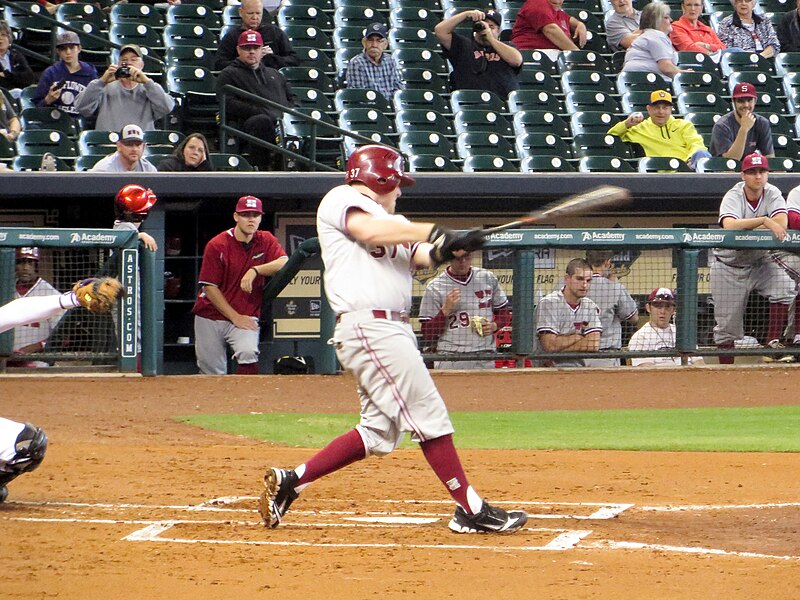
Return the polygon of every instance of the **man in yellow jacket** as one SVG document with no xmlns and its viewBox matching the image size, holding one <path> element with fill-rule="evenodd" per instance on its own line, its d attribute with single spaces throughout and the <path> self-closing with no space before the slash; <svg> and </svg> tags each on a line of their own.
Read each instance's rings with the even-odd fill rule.
<svg viewBox="0 0 800 600">
<path fill-rule="evenodd" d="M 645 119 L 642 113 L 633 113 L 624 121 L 618 123 L 608 130 L 608 134 L 620 137 L 623 141 L 636 143 L 642 146 L 646 156 L 675 157 L 687 162 L 691 168 L 695 169 L 700 158 L 711 156 L 702 138 L 691 122 L 681 119 L 677 119 L 672 116 L 673 103 L 671 94 L 663 89 L 651 92 L 650 103 L 647 107 L 649 118 Z"/>
</svg>

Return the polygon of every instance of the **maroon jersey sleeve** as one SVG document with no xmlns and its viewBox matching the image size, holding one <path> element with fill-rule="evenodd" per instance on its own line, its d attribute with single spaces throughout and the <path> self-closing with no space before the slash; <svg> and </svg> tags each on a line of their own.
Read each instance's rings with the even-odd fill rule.
<svg viewBox="0 0 800 600">
<path fill-rule="evenodd" d="M 208 242 L 204 251 L 199 275 L 198 279 L 198 283 L 203 284 L 207 283 L 221 286 L 224 279 L 223 246 L 218 235 Z M 220 235 L 227 235 L 226 232 Z"/>
</svg>

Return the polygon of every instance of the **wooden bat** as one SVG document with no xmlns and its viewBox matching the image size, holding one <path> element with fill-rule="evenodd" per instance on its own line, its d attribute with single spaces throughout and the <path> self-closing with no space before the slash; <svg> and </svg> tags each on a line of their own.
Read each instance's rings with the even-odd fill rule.
<svg viewBox="0 0 800 600">
<path fill-rule="evenodd" d="M 584 214 L 598 209 L 624 205 L 629 203 L 631 199 L 630 192 L 624 188 L 608 185 L 604 185 L 597 188 L 555 201 L 541 208 L 535 210 L 515 221 L 483 230 L 484 235 L 490 235 L 494 233 L 516 228 L 539 222 L 546 219 L 570 215 Z"/>
</svg>

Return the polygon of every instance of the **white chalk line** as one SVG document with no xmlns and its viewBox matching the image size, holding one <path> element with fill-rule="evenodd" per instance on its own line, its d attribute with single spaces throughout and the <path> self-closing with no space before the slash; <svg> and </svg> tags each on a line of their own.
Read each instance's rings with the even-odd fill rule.
<svg viewBox="0 0 800 600">
<path fill-rule="evenodd" d="M 697 511 L 718 510 L 768 509 L 773 508 L 785 508 L 800 507 L 800 502 L 788 502 L 786 503 L 770 503 L 748 504 L 733 504 L 711 505 L 689 505 L 645 506 L 641 505 L 636 507 L 639 510 L 645 511 L 664 512 Z"/>
</svg>

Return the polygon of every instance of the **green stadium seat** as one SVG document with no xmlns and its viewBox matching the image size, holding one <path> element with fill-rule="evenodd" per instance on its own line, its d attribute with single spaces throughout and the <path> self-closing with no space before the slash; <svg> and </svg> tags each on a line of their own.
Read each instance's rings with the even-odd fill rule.
<svg viewBox="0 0 800 600">
<path fill-rule="evenodd" d="M 728 77 L 727 93 L 731 95 L 736 85 L 743 82 L 754 84 L 757 94 L 767 93 L 773 96 L 780 96 L 784 95 L 784 90 L 780 81 L 766 73 L 751 71 L 742 71 L 731 73 Z"/>
<path fill-rule="evenodd" d="M 529 90 L 520 89 L 509 93 L 508 103 L 511 113 L 522 110 L 530 110 L 549 111 L 558 114 L 565 114 L 565 109 L 558 97 L 545 91 Z"/>
<path fill-rule="evenodd" d="M 315 67 L 321 70 L 330 76 L 335 76 L 337 69 L 328 53 L 313 47 L 293 46 L 293 48 L 301 66 Z"/>
<path fill-rule="evenodd" d="M 251 164 L 241 155 L 229 153 L 209 153 L 209 159 L 213 165 L 215 170 L 219 171 L 242 172 L 250 172 L 254 170 Z"/>
<path fill-rule="evenodd" d="M 606 74 L 595 71 L 587 70 L 571 70 L 562 74 L 561 79 L 561 88 L 565 94 L 575 91 L 584 91 L 601 92 L 607 95 L 612 95 L 616 93 L 616 87 L 612 81 Z"/>
<path fill-rule="evenodd" d="M 610 95 L 600 91 L 592 91 L 582 90 L 568 92 L 565 97 L 565 105 L 567 113 L 571 114 L 578 111 L 598 111 L 618 114 L 622 111 L 619 103 Z"/>
<path fill-rule="evenodd" d="M 75 158 L 74 170 L 78 172 L 85 172 L 91 170 L 95 164 L 107 156 L 107 154 L 91 154 L 85 155 L 83 154 Z"/>
<path fill-rule="evenodd" d="M 283 28 L 289 25 L 312 26 L 324 30 L 334 30 L 333 22 L 329 15 L 323 10 L 317 7 L 308 5 L 286 5 L 279 8 L 277 18 L 278 25 Z"/>
<path fill-rule="evenodd" d="M 339 126 L 343 129 L 360 134 L 365 136 L 369 136 L 374 133 L 378 133 L 388 136 L 394 135 L 396 131 L 393 123 L 381 111 L 371 108 L 349 108 L 342 110 L 339 114 Z"/>
<path fill-rule="evenodd" d="M 387 15 L 378 11 L 370 6 L 364 5 L 343 5 L 339 4 L 334 12 L 333 20 L 336 27 L 353 26 L 364 28 L 374 22 L 388 23 Z"/>
<path fill-rule="evenodd" d="M 647 106 L 649 105 L 651 92 L 647 91 L 638 90 L 636 91 L 630 91 L 623 93 L 620 101 L 622 113 L 626 115 L 629 115 L 634 112 L 642 112 L 643 114 L 647 114 Z"/>
<path fill-rule="evenodd" d="M 712 173 L 729 172 L 738 173 L 740 170 L 740 165 L 739 161 L 733 159 L 722 157 L 711 157 L 698 159 L 697 172 L 702 173 L 708 172 Z"/>
<path fill-rule="evenodd" d="M 109 32 L 109 38 L 111 42 L 120 46 L 128 44 L 135 44 L 147 49 L 154 50 L 162 50 L 165 48 L 163 39 L 158 31 L 144 24 L 127 22 L 119 23 L 112 22 Z"/>
<path fill-rule="evenodd" d="M 107 31 L 109 27 L 109 22 L 105 13 L 101 10 L 92 4 L 83 2 L 69 2 L 58 5 L 54 16 L 59 22 L 79 28 L 86 23 L 93 25 L 98 31 Z M 85 45 L 85 40 L 81 39 L 82 47 Z"/>
<path fill-rule="evenodd" d="M 618 137 L 602 133 L 584 133 L 580 134 L 575 134 L 573 138 L 573 153 L 576 158 L 596 155 L 607 156 L 614 156 L 626 159 L 631 158 L 631 152 L 629 146 Z"/>
<path fill-rule="evenodd" d="M 218 32 L 221 27 L 221 22 L 219 16 L 212 10 L 201 4 L 180 4 L 168 6 L 166 13 L 166 21 L 167 25 L 174 24 L 179 24 L 200 25 L 207 29 Z"/>
<path fill-rule="evenodd" d="M 494 132 L 484 131 L 472 131 L 458 134 L 456 146 L 460 157 L 465 160 L 468 156 L 481 155 L 500 156 L 512 160 L 517 158 L 515 150 L 505 138 Z"/>
<path fill-rule="evenodd" d="M 19 116 L 23 130 L 28 131 L 38 129 L 61 131 L 66 136 L 74 138 L 78 136 L 78 125 L 77 120 L 68 114 L 54 107 L 39 107 L 35 108 L 27 108 L 22 111 Z"/>
<path fill-rule="evenodd" d="M 440 46 L 433 32 L 425 29 L 413 27 L 397 27 L 389 30 L 389 47 L 396 50 L 401 48 L 412 47 L 426 48 L 433 51 L 440 51 Z"/>
<path fill-rule="evenodd" d="M 119 138 L 118 132 L 95 130 L 85 130 L 80 133 L 78 140 L 79 151 L 81 155 L 89 155 L 93 154 L 102 155 L 108 154 L 116 151 L 116 143 Z"/>
<path fill-rule="evenodd" d="M 213 70 L 215 58 L 215 52 L 206 48 L 183 45 L 176 45 L 165 48 L 165 61 L 167 67 L 177 66 L 202 67 L 209 70 Z"/>
<path fill-rule="evenodd" d="M 578 163 L 578 171 L 583 173 L 600 172 L 616 172 L 631 173 L 635 172 L 634 168 L 623 158 L 615 156 L 605 156 L 594 155 L 590 156 L 585 156 L 580 159 Z"/>
<path fill-rule="evenodd" d="M 400 7 L 391 10 L 389 14 L 389 21 L 388 23 L 390 27 L 415 27 L 431 30 L 442 20 L 440 15 L 438 15 L 426 8 L 408 7 Z"/>
<path fill-rule="evenodd" d="M 456 90 L 451 93 L 450 102 L 451 107 L 454 114 L 461 110 L 468 109 L 484 109 L 493 111 L 499 113 L 504 113 L 508 112 L 505 101 L 497 95 L 492 92 L 484 90 Z"/>
<path fill-rule="evenodd" d="M 288 25 L 282 28 L 287 37 L 294 46 L 300 46 L 313 47 L 322 50 L 334 50 L 333 40 L 320 28 L 310 26 L 294 25 Z"/>
<path fill-rule="evenodd" d="M 492 110 L 478 109 L 464 109 L 455 113 L 454 118 L 454 127 L 457 134 L 480 131 L 493 133 L 510 138 L 515 135 L 513 125 L 501 114 Z"/>
<path fill-rule="evenodd" d="M 716 94 L 708 92 L 685 92 L 677 97 L 677 112 L 680 114 L 687 114 L 693 112 L 713 112 L 719 114 L 723 114 L 730 112 L 731 108 L 730 104 L 720 96 Z"/>
<path fill-rule="evenodd" d="M 455 131 L 450 120 L 446 118 L 443 114 L 431 109 L 405 109 L 397 112 L 395 117 L 397 132 L 411 132 L 416 131 L 435 132 L 443 136 L 455 136 Z"/>
<path fill-rule="evenodd" d="M 19 172 L 40 171 L 43 155 L 22 155 L 14 158 L 12 165 L 13 170 Z M 56 158 L 56 171 L 72 171 L 65 161 L 59 158 Z"/>
<path fill-rule="evenodd" d="M 450 113 L 449 107 L 439 93 L 430 90 L 420 89 L 405 89 L 396 91 L 393 98 L 393 104 L 396 111 L 418 108 L 426 108 L 441 113 Z"/>
<path fill-rule="evenodd" d="M 446 75 L 450 72 L 446 61 L 439 53 L 426 48 L 410 47 L 398 48 L 392 52 L 392 56 L 401 68 L 419 68 L 428 69 L 435 72 L 440 75 Z"/>
<path fill-rule="evenodd" d="M 723 97 L 726 93 L 726 89 L 721 79 L 712 73 L 704 72 L 679 72 L 673 78 L 673 91 L 677 95 L 689 92 L 700 92 L 713 93 Z"/>
<path fill-rule="evenodd" d="M 795 140 L 788 136 L 781 134 L 773 134 L 772 138 L 775 155 L 782 158 L 789 158 L 795 160 L 800 159 L 800 145 Z"/>
<path fill-rule="evenodd" d="M 304 88 L 298 87 L 293 89 L 300 107 L 317 109 L 326 113 L 332 114 L 335 110 L 333 103 L 329 97 L 319 90 L 312 88 Z"/>
<path fill-rule="evenodd" d="M 520 170 L 507 158 L 502 156 L 480 155 L 471 155 L 464 158 L 463 172 L 517 172 Z"/>
<path fill-rule="evenodd" d="M 17 140 L 17 150 L 19 155 L 29 155 L 33 154 L 40 155 L 50 152 L 59 158 L 66 159 L 74 159 L 78 154 L 75 144 L 70 138 L 61 132 L 54 130 L 36 129 L 34 130 L 23 130 Z"/>
<path fill-rule="evenodd" d="M 453 145 L 444 135 L 434 131 L 418 131 L 405 131 L 400 133 L 399 137 L 398 146 L 403 153 L 409 156 L 422 155 L 433 155 L 446 157 L 451 160 L 457 158 L 457 154 Z"/>
<path fill-rule="evenodd" d="M 516 135 L 521 135 L 525 133 L 542 132 L 553 133 L 561 137 L 571 137 L 572 133 L 569 124 L 562 118 L 558 115 L 550 111 L 517 111 L 513 117 L 513 124 Z"/>
<path fill-rule="evenodd" d="M 573 158 L 573 153 L 572 149 L 562 138 L 549 132 L 532 132 L 517 136 L 515 140 L 515 144 L 518 156 L 522 158 L 529 156 L 540 155 L 544 153 L 559 156 L 565 159 L 569 159 Z"/>
<path fill-rule="evenodd" d="M 427 89 L 442 94 L 447 94 L 449 91 L 448 79 L 429 69 L 413 68 L 400 68 L 401 78 L 406 89 Z"/>
<path fill-rule="evenodd" d="M 775 56 L 775 62 L 776 74 L 779 76 L 786 76 L 786 75 L 800 72 L 800 52 L 781 52 Z"/>
<path fill-rule="evenodd" d="M 524 66 L 522 72 L 529 70 L 540 71 L 553 75 L 560 75 L 560 71 L 557 63 L 551 59 L 548 55 L 539 50 L 521 50 Z"/>
<path fill-rule="evenodd" d="M 622 71 L 617 76 L 616 83 L 618 93 L 621 95 L 627 92 L 637 91 L 650 92 L 657 90 L 672 90 L 671 83 L 658 74 L 646 72 Z"/>
<path fill-rule="evenodd" d="M 731 73 L 745 71 L 755 71 L 772 75 L 776 75 L 776 71 L 773 62 L 757 53 L 737 52 L 723 53 L 720 62 L 720 67 L 723 77 L 729 77 Z"/>
<path fill-rule="evenodd" d="M 160 12 L 151 5 L 140 3 L 128 3 L 118 2 L 112 6 L 109 16 L 109 20 L 112 25 L 124 23 L 138 25 L 144 25 L 157 30 L 161 30 L 165 25 L 165 21 Z"/>
<path fill-rule="evenodd" d="M 370 89 L 348 88 L 344 88 L 336 91 L 334 97 L 334 104 L 336 111 L 341 112 L 346 109 L 355 108 L 366 108 L 373 109 L 385 114 L 393 112 L 391 103 L 379 92 Z"/>
<path fill-rule="evenodd" d="M 685 162 L 677 158 L 667 157 L 643 157 L 639 159 L 637 170 L 641 173 L 674 172 L 694 172 Z"/>
<path fill-rule="evenodd" d="M 559 80 L 555 76 L 551 75 L 545 71 L 529 69 L 525 66 L 518 76 L 519 90 L 544 91 L 550 94 L 561 94 L 561 88 Z"/>
<path fill-rule="evenodd" d="M 556 62 L 560 73 L 562 74 L 570 70 L 587 70 L 600 72 L 606 74 L 610 74 L 614 72 L 611 66 L 602 55 L 597 52 L 590 50 L 568 50 L 560 53 Z"/>
<path fill-rule="evenodd" d="M 565 172 L 574 173 L 575 169 L 564 157 L 552 154 L 543 155 L 531 155 L 523 157 L 520 167 L 520 171 L 524 173 L 529 172 Z"/>
<path fill-rule="evenodd" d="M 163 44 L 165 48 L 173 46 L 185 46 L 198 47 L 208 49 L 216 49 L 218 42 L 218 38 L 214 31 L 198 24 L 176 23 L 178 24 L 167 24 L 163 31 Z"/>
<path fill-rule="evenodd" d="M 295 66 L 293 67 L 284 67 L 280 69 L 280 72 L 292 87 L 310 87 L 315 88 L 324 93 L 331 94 L 335 93 L 335 86 L 334 81 L 321 70 L 315 67 L 309 67 Z"/>
<path fill-rule="evenodd" d="M 696 52 L 684 52 L 678 52 L 678 61 L 677 66 L 683 69 L 691 69 L 695 71 L 699 71 L 708 72 L 718 76 L 721 74 L 717 65 L 707 54 Z"/>
<path fill-rule="evenodd" d="M 409 162 L 410 172 L 460 172 L 461 170 L 452 161 L 449 157 L 438 155 L 431 155 L 422 154 L 418 155 L 409 155 Z"/>
<path fill-rule="evenodd" d="M 571 115 L 570 120 L 570 124 L 573 134 L 580 134 L 589 133 L 604 134 L 615 124 L 622 119 L 609 112 L 599 111 L 580 111 Z"/>
</svg>

